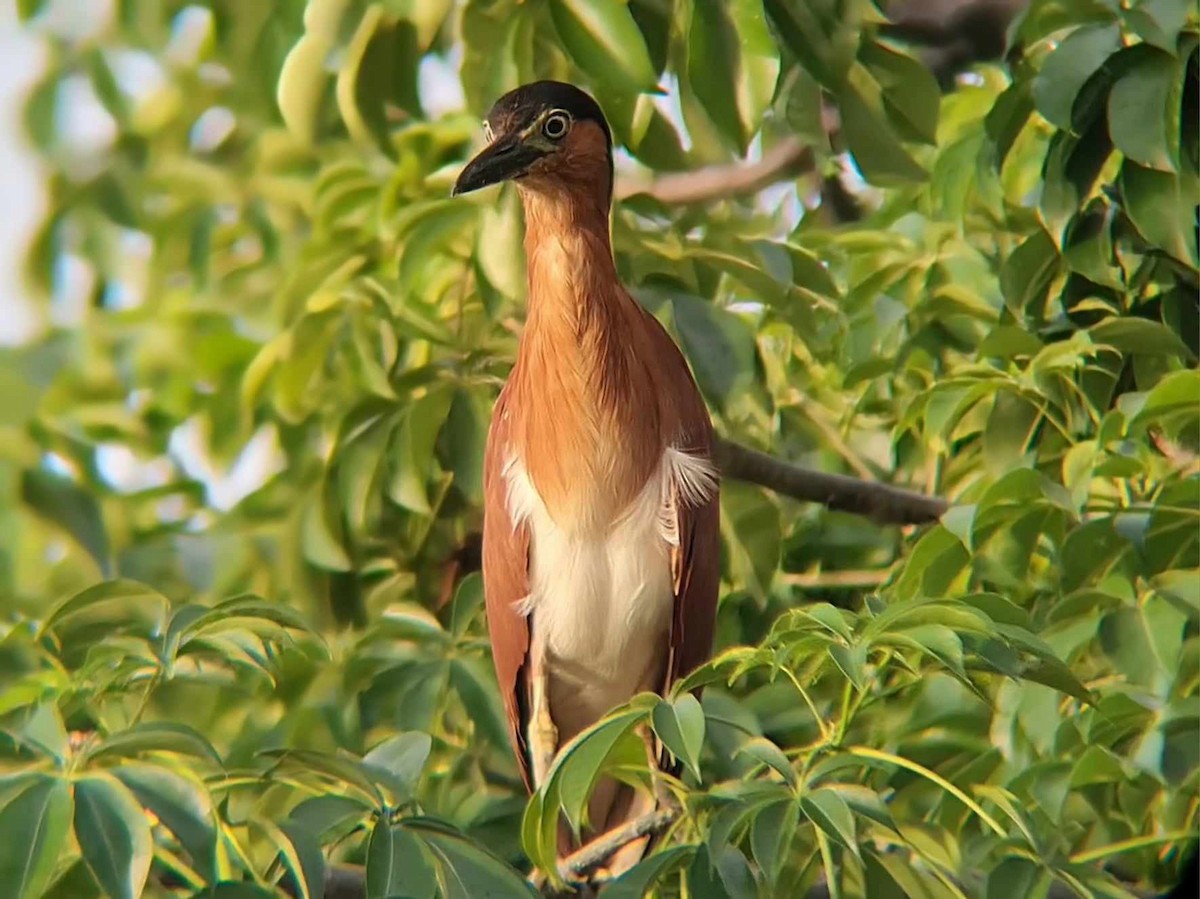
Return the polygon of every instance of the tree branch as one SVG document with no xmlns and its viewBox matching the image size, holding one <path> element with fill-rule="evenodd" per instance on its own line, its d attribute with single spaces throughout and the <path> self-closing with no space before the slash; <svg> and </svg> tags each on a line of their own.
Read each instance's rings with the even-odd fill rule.
<svg viewBox="0 0 1200 899">
<path fill-rule="evenodd" d="M 759 160 L 706 167 L 692 171 L 662 175 L 645 182 L 630 180 L 617 181 L 616 193 L 619 200 L 638 194 L 645 194 L 667 205 L 706 203 L 754 193 L 788 176 L 811 170 L 814 164 L 813 152 L 797 138 L 791 137 L 782 140 L 766 151 Z"/>
<path fill-rule="evenodd" d="M 678 806 L 668 805 L 640 817 L 595 839 L 559 862 L 559 875 L 569 882 L 584 878 L 601 866 L 613 855 L 627 844 L 646 836 L 656 836 L 662 833 L 679 818 L 681 811 Z"/>
<path fill-rule="evenodd" d="M 820 503 L 833 510 L 850 512 L 886 524 L 920 524 L 936 521 L 950 506 L 945 500 L 902 488 L 842 475 L 823 473 L 788 463 L 761 452 L 718 437 L 714 446 L 714 458 L 723 476 L 728 479 L 753 483 L 798 500 Z"/>
</svg>

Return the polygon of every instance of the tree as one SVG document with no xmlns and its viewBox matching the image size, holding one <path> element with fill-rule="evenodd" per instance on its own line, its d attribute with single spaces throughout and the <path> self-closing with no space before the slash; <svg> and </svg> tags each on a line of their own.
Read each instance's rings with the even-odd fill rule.
<svg viewBox="0 0 1200 899">
<path fill-rule="evenodd" d="M 5 355 L 0 624 L 0 880 L 15 897 L 493 896 L 529 896 L 529 865 L 555 876 L 553 822 L 562 810 L 575 822 L 599 770 L 646 779 L 633 731 L 648 725 L 685 766 L 656 852 L 604 896 L 794 896 L 818 888 L 833 896 L 1139 896 L 1172 883 L 1197 830 L 1200 656 L 1198 190 L 1199 22 L 1185 1 L 993 4 L 1011 39 L 1002 59 L 988 40 L 934 75 L 902 41 L 960 46 L 860 0 L 629 0 L 291 0 L 275 3 L 124 0 L 93 22 L 71 21 L 35 0 L 19 6 L 48 49 L 48 67 L 29 98 L 25 124 L 46 166 L 52 204 L 28 256 L 30 285 L 44 297 L 45 329 Z M 638 697 L 564 750 L 545 790 L 526 803 L 505 742 L 472 563 L 484 425 L 522 317 L 521 224 L 512 193 L 450 201 L 451 179 L 478 139 L 478 117 L 504 89 L 542 76 L 574 80 L 596 92 L 624 149 L 613 237 L 622 276 L 679 339 L 724 436 L 723 581 L 717 656 L 669 698 Z M 84 147 L 67 98 L 83 93 L 101 106 L 112 140 Z M 876 481 L 948 498 L 894 507 Z M 836 508 L 793 503 L 763 483 L 818 501 L 837 491 Z M 814 481 L 796 463 L 859 481 Z M 706 682 L 701 704 L 683 688 Z"/>
</svg>

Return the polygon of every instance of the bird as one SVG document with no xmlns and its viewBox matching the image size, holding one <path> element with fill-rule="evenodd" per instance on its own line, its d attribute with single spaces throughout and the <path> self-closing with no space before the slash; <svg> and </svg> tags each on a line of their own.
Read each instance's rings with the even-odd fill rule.
<svg viewBox="0 0 1200 899">
<path fill-rule="evenodd" d="M 496 99 L 483 124 L 486 146 L 460 171 L 451 194 L 455 196 L 512 181 L 523 205 L 527 272 L 526 314 L 513 366 L 494 406 L 485 447 L 482 571 L 486 616 L 495 670 L 521 778 L 530 792 L 543 784 L 560 748 L 615 707 L 643 691 L 665 694 L 673 683 L 710 659 L 719 591 L 719 476 L 713 457 L 714 433 L 711 418 L 685 357 L 662 324 L 631 295 L 618 277 L 610 236 L 614 178 L 612 131 L 596 99 L 572 84 L 540 80 L 517 88 Z M 599 835 L 654 810 L 661 800 L 613 779 L 601 780 L 590 797 L 586 834 Z M 627 845 L 607 863 L 613 877 L 645 856 L 648 838 Z M 664 771 L 672 764 L 666 756 L 652 756 Z"/>
</svg>

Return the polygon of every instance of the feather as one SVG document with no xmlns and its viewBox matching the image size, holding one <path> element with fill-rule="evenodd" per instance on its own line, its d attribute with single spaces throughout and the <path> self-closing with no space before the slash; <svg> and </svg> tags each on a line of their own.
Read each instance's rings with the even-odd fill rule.
<svg viewBox="0 0 1200 899">
<path fill-rule="evenodd" d="M 662 326 L 627 293 L 617 278 L 608 237 L 608 202 L 603 179 L 585 183 L 581 174 L 599 158 L 599 141 L 585 132 L 578 147 L 567 152 L 560 181 L 541 171 L 520 183 L 525 213 L 530 308 L 514 368 L 493 412 L 485 458 L 483 568 L 486 607 L 497 677 L 522 778 L 532 790 L 547 764 L 537 743 L 551 733 L 559 746 L 639 690 L 663 691 L 710 656 L 719 587 L 718 478 L 711 457 L 713 427 L 684 357 Z M 614 827 L 645 808 L 645 796 L 635 800 L 630 786 L 604 781 L 595 790 L 589 812 L 593 826 Z M 537 678 L 537 709 L 548 709 L 553 727 L 531 727 Z M 621 862 L 634 863 L 640 849 Z"/>
</svg>

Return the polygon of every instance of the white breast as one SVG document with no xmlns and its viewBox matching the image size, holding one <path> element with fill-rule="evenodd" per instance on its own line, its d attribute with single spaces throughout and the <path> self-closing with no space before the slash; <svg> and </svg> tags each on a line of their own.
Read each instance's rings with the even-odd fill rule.
<svg viewBox="0 0 1200 899">
<path fill-rule="evenodd" d="M 654 474 L 620 518 L 604 527 L 574 531 L 562 528 L 551 519 L 521 460 L 513 457 L 505 468 L 510 514 L 529 527 L 531 548 L 530 593 L 523 603 L 523 611 L 533 616 L 534 640 L 547 648 L 551 679 L 551 705 L 561 736 L 569 735 L 642 689 L 654 689 L 666 651 L 674 596 L 669 547 L 678 542 L 676 502 L 703 502 L 716 487 L 716 474 L 709 461 L 669 448 Z"/>
</svg>

